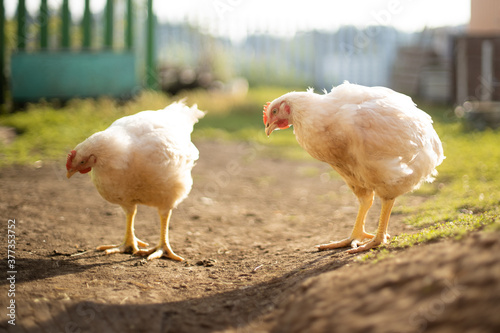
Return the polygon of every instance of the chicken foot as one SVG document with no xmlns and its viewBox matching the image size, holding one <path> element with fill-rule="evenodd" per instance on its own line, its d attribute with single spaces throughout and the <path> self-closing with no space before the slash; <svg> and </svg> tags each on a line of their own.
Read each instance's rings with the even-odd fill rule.
<svg viewBox="0 0 500 333">
<path fill-rule="evenodd" d="M 135 254 L 140 251 L 139 247 L 145 247 L 149 246 L 149 244 L 138 239 L 134 237 L 134 238 L 130 239 L 126 239 L 121 245 L 114 244 L 97 246 L 99 247 L 95 248 L 100 251 L 105 251 L 105 255 L 117 253 L 128 253 Z"/>
<path fill-rule="evenodd" d="M 140 240 L 135 237 L 134 230 L 134 221 L 137 210 L 136 206 L 130 208 L 126 208 L 122 207 L 126 214 L 126 219 L 127 223 L 125 237 L 123 243 L 119 245 L 102 245 L 95 248 L 100 251 L 105 251 L 104 254 L 107 255 L 117 253 L 130 253 L 135 254 L 140 250 L 139 247 L 145 247 L 149 246 L 149 244 Z"/>
<path fill-rule="evenodd" d="M 379 223 L 375 237 L 372 238 L 372 240 L 363 245 L 359 247 L 348 250 L 347 253 L 357 253 L 365 251 L 377 247 L 381 244 L 386 244 L 391 236 L 387 232 L 388 224 L 395 199 L 382 199 L 382 207 L 380 216 Z"/>
<path fill-rule="evenodd" d="M 161 233 L 160 240 L 159 244 L 155 247 L 150 249 L 141 249 L 136 253 L 137 255 L 148 256 L 146 260 L 151 260 L 161 258 L 162 256 L 178 261 L 183 261 L 183 258 L 174 253 L 169 243 L 168 235 L 169 229 L 169 223 L 172 212 L 170 209 L 167 213 L 162 213 L 160 210 Z"/>
<path fill-rule="evenodd" d="M 373 198 L 374 196 L 373 191 L 365 191 L 359 190 L 354 192 L 357 194 L 360 205 L 357 217 L 355 223 L 354 227 L 351 234 L 348 238 L 342 240 L 316 246 L 320 251 L 339 248 L 346 247 L 350 245 L 353 248 L 358 248 L 358 246 L 363 245 L 367 243 L 376 236 L 375 235 L 365 232 L 365 228 L 364 228 L 366 216 L 369 210 L 373 203 Z"/>
</svg>

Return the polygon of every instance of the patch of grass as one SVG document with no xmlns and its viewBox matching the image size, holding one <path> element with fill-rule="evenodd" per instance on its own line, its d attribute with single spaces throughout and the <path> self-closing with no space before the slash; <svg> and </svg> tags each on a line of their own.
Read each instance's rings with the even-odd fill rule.
<svg viewBox="0 0 500 333">
<path fill-rule="evenodd" d="M 413 234 L 403 233 L 393 238 L 388 245 L 385 245 L 371 251 L 356 259 L 362 262 L 376 262 L 393 256 L 393 250 L 397 250 L 407 248 L 419 244 L 431 242 L 446 238 L 451 238 L 460 239 L 471 231 L 483 229 L 491 231 L 496 231 L 500 230 L 500 208 L 497 207 L 487 212 L 479 214 L 461 214 L 458 218 L 451 222 L 439 223 L 424 228 L 418 232 Z"/>
<path fill-rule="evenodd" d="M 197 125 L 193 135 L 193 140 L 206 139 L 220 139 L 236 141 L 248 141 L 267 146 L 262 152 L 262 154 L 280 158 L 295 159 L 313 159 L 297 143 L 292 130 L 281 131 L 278 136 L 277 134 L 266 137 L 262 120 L 262 114 L 263 104 L 276 98 L 287 92 L 283 89 L 263 87 L 250 90 L 246 97 L 233 99 L 232 103 L 228 104 L 224 102 L 218 103 L 217 98 L 208 100 L 200 99 L 200 95 L 194 96 L 189 96 L 188 99 L 199 100 L 203 101 L 199 105 L 200 109 L 208 110 L 207 116 Z"/>
<path fill-rule="evenodd" d="M 442 238 L 446 238 L 453 237 L 459 239 L 461 238 L 470 231 L 482 228 L 489 225 L 499 224 L 500 221 L 498 213 L 500 212 L 498 208 L 481 214 L 461 214 L 454 221 L 435 224 L 426 228 L 415 234 L 402 234 L 394 238 L 391 243 L 391 247 L 398 248 L 403 248 L 412 246 L 416 244 L 432 241 Z"/>
</svg>

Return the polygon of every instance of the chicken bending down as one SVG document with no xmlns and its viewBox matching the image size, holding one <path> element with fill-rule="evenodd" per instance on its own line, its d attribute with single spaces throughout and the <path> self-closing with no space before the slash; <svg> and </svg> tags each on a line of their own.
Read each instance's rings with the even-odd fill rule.
<svg viewBox="0 0 500 333">
<path fill-rule="evenodd" d="M 103 131 L 94 134 L 78 145 L 69 153 L 66 166 L 68 179 L 77 172 L 84 173 L 90 172 L 91 178 L 100 195 L 109 202 L 120 205 L 126 214 L 126 229 L 124 241 L 119 245 L 105 245 L 97 247 L 98 250 L 105 250 L 105 254 L 118 253 L 130 253 L 147 256 L 149 261 L 164 256 L 181 262 L 183 258 L 174 253 L 170 246 L 168 235 L 170 217 L 173 209 L 188 196 L 193 183 L 191 171 L 200 153 L 191 141 L 191 134 L 195 123 L 204 116 L 204 112 L 197 109 L 196 105 L 188 107 L 181 102 L 176 102 L 162 110 L 142 112 L 116 120 L 110 127 Z M 134 231 L 134 220 L 138 204 L 157 207 L 161 224 L 160 243 L 155 247 L 147 249 L 148 244 L 136 238 Z"/>
<path fill-rule="evenodd" d="M 330 93 L 316 94 L 311 91 L 288 93 L 265 105 L 263 119 L 268 137 L 275 129 L 285 129 L 293 125 L 295 135 L 298 142 L 312 157 L 329 164 L 338 172 L 357 197 L 360 205 L 357 217 L 351 235 L 343 240 L 317 246 L 320 250 L 332 249 L 351 246 L 349 253 L 356 253 L 370 249 L 388 241 L 389 237 L 387 232 L 390 215 L 396 197 L 418 188 L 423 181 L 431 182 L 437 173 L 435 169 L 444 160 L 442 144 L 432 125 L 431 116 L 416 107 L 411 98 L 384 87 L 368 87 L 346 83 L 332 89 Z M 367 213 L 373 202 L 374 195 L 381 197 L 382 207 L 377 230 L 375 235 L 367 233 L 364 226 Z"/>
</svg>

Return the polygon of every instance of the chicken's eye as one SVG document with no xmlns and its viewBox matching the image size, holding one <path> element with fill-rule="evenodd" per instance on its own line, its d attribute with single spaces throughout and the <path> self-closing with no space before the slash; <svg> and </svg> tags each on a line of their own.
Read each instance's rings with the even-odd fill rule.
<svg viewBox="0 0 500 333">
<path fill-rule="evenodd" d="M 272 113 L 275 114 L 276 114 L 278 110 L 276 109 L 278 108 L 274 108 L 273 110 L 272 108 Z"/>
<path fill-rule="evenodd" d="M 84 163 L 85 165 L 85 161 L 83 160 L 79 163 L 83 165 Z"/>
</svg>

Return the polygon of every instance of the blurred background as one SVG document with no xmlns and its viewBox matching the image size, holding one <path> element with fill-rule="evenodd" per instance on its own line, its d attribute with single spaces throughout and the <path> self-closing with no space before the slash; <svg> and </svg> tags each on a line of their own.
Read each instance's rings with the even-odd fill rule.
<svg viewBox="0 0 500 333">
<path fill-rule="evenodd" d="M 26 328 L 43 327 L 41 319 L 73 326 L 76 314 L 57 313 L 58 309 L 77 309 L 88 302 L 70 289 L 80 289 L 72 276 L 82 272 L 86 280 L 101 264 L 79 264 L 73 256 L 86 253 L 91 246 L 77 223 L 103 224 L 107 229 L 120 213 L 107 207 L 91 190 L 88 176 L 65 182 L 67 152 L 94 133 L 105 129 L 119 118 L 145 110 L 158 110 L 181 98 L 207 112 L 191 135 L 200 152 L 200 161 L 193 171 L 195 189 L 178 220 L 173 234 L 194 254 L 205 244 L 216 252 L 199 252 L 200 258 L 218 258 L 233 251 L 218 268 L 225 275 L 206 273 L 219 281 L 198 283 L 198 275 L 185 275 L 198 286 L 176 282 L 166 297 L 153 293 L 152 284 L 130 283 L 120 277 L 123 289 L 112 288 L 111 301 L 98 297 L 103 306 L 117 306 L 120 314 L 131 304 L 147 304 L 148 319 L 158 304 L 162 328 L 181 321 L 194 313 L 210 324 L 202 329 L 213 332 L 225 319 L 210 322 L 219 307 L 232 318 L 233 331 L 252 331 L 249 321 L 270 324 L 268 314 L 283 303 L 285 293 L 278 290 L 272 279 L 286 280 L 286 289 L 298 288 L 300 279 L 343 266 L 330 254 L 321 255 L 329 264 L 314 258 L 298 262 L 313 252 L 300 249 L 297 237 L 312 237 L 296 232 L 324 224 L 324 230 L 341 231 L 344 227 L 336 222 L 356 213 L 356 200 L 347 186 L 339 186 L 340 176 L 327 165 L 314 160 L 298 143 L 291 128 L 267 137 L 262 120 L 262 105 L 292 90 L 303 91 L 312 86 L 318 94 L 346 81 L 371 86 L 386 86 L 411 96 L 420 108 L 432 116 L 434 127 L 442 142 L 446 157 L 435 182 L 399 198 L 392 215 L 404 223 L 389 247 L 375 253 L 372 263 L 394 256 L 401 269 L 421 265 L 424 252 L 413 263 L 399 256 L 408 246 L 449 238 L 461 241 L 431 245 L 431 259 L 444 252 L 443 258 L 414 279 L 406 271 L 396 283 L 393 268 L 385 281 L 378 278 L 367 314 L 397 292 L 398 285 L 415 292 L 414 298 L 399 294 L 394 306 L 407 309 L 409 325 L 430 331 L 453 331 L 453 323 L 461 324 L 459 331 L 477 332 L 483 327 L 492 332 L 498 325 L 499 285 L 497 256 L 486 256 L 497 245 L 491 240 L 499 235 L 485 236 L 472 231 L 500 229 L 500 0 L 144 0 L 0 0 L 0 191 L 0 210 L 20 220 L 18 251 L 29 282 L 45 287 L 28 301 L 35 309 L 48 304 L 50 311 L 38 311 L 42 317 L 28 315 Z M 451 302 L 442 302 L 448 281 L 461 292 Z M 69 288 L 58 287 L 58 275 L 72 278 Z M 104 273 L 99 273 L 88 283 L 101 289 L 107 286 L 97 282 Z M 130 262 L 119 257 L 109 268 L 123 275 L 115 264 Z M 386 322 L 375 315 L 365 322 L 370 325 Z M 132 297 L 122 299 L 114 290 L 130 291 Z M 83 200 L 71 203 L 69 191 Z M 175 276 L 191 267 L 171 270 Z M 163 274 L 158 286 L 169 285 Z M 396 322 L 404 324 L 405 317 L 398 314 Z M 110 325 L 112 316 L 99 321 Z M 168 303 L 180 311 L 167 311 Z M 169 263 L 157 265 L 169 270 Z M 204 297 L 209 307 L 201 307 Z M 299 244 L 312 244 L 312 238 Z M 45 272 L 48 262 L 53 270 Z M 344 257 L 350 264 L 356 259 Z M 129 277 L 138 277 L 136 269 Z"/>
<path fill-rule="evenodd" d="M 3 106 L 54 98 L 65 100 L 77 97 L 95 97 L 104 95 L 122 99 L 131 97 L 144 89 L 156 89 L 175 95 L 182 91 L 195 89 L 218 90 L 235 93 L 245 93 L 249 87 L 277 86 L 293 89 L 313 87 L 317 90 L 328 89 L 346 80 L 358 84 L 387 86 L 421 100 L 459 105 L 467 101 L 500 101 L 500 3 L 496 0 L 373 0 L 333 1 L 311 0 L 306 2 L 225 0 L 186 0 L 182 1 L 152 0 L 1 0 L 1 102 Z"/>
</svg>

